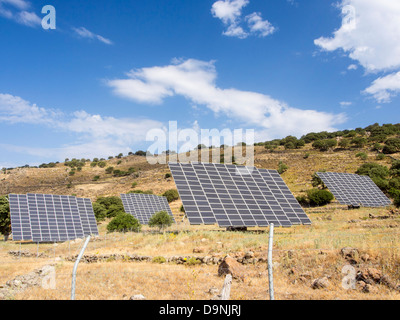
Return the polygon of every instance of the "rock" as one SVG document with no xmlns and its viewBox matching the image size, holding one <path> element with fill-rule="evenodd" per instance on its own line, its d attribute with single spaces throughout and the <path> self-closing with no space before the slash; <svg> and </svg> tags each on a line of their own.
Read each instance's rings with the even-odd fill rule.
<svg viewBox="0 0 400 320">
<path fill-rule="evenodd" d="M 234 279 L 244 281 L 246 275 L 245 270 L 245 268 L 241 265 L 233 258 L 228 255 L 223 260 L 218 269 L 218 275 L 220 276 L 224 276 L 228 274 L 231 274 Z"/>
<path fill-rule="evenodd" d="M 211 294 L 209 295 L 215 296 L 219 294 L 219 289 L 215 287 L 213 287 L 209 289 L 206 293 Z"/>
<path fill-rule="evenodd" d="M 363 281 L 368 284 L 378 283 L 380 282 L 383 275 L 381 271 L 377 269 L 373 268 L 367 268 L 363 270 L 358 271 L 356 279 L 359 281 Z"/>
<path fill-rule="evenodd" d="M 204 253 L 204 249 L 202 248 L 197 248 L 199 247 L 193 249 L 193 253 Z"/>
<path fill-rule="evenodd" d="M 359 253 L 358 249 L 354 248 L 346 247 L 341 249 L 341 255 L 345 258 L 355 259 L 359 257 Z"/>
<path fill-rule="evenodd" d="M 130 298 L 130 300 L 146 300 L 146 299 L 143 295 L 139 294 L 140 295 L 135 295 Z"/>
<path fill-rule="evenodd" d="M 362 288 L 362 292 L 365 293 L 377 293 L 378 289 L 369 284 L 365 284 Z"/>
<path fill-rule="evenodd" d="M 244 257 L 246 259 L 250 259 L 254 257 L 254 252 L 250 251 L 246 252 L 246 253 Z"/>
<path fill-rule="evenodd" d="M 326 277 L 322 277 L 324 278 L 319 278 L 314 280 L 311 285 L 312 289 L 323 289 L 328 288 L 330 284 L 328 278 Z"/>
</svg>

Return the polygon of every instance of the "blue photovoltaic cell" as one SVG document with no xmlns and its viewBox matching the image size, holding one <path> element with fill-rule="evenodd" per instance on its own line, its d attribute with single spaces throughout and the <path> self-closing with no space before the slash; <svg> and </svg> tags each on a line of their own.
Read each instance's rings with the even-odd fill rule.
<svg viewBox="0 0 400 320">
<path fill-rule="evenodd" d="M 141 224 L 147 225 L 151 217 L 156 213 L 161 211 L 165 211 L 174 219 L 171 209 L 166 198 L 155 195 L 143 194 L 121 194 L 121 198 L 124 206 L 125 212 L 130 214 L 137 218 Z"/>
<path fill-rule="evenodd" d="M 339 202 L 339 204 L 368 207 L 383 207 L 391 205 L 391 202 L 372 180 L 369 176 L 363 176 L 355 174 L 343 173 L 319 172 L 317 174 Z"/>
<path fill-rule="evenodd" d="M 280 176 L 277 171 L 260 169 L 253 167 L 241 167 L 233 165 L 193 163 L 189 164 L 168 163 L 185 209 L 186 214 L 191 224 L 204 224 L 208 225 L 217 224 L 221 227 L 242 227 L 267 226 L 272 223 L 282 226 L 290 226 L 294 224 L 310 224 L 311 222 Z"/>
<path fill-rule="evenodd" d="M 92 205 L 90 199 L 84 199 L 68 196 L 37 194 L 17 195 L 9 194 L 10 210 L 13 240 L 18 241 L 51 242 L 59 242 L 81 238 L 88 235 L 98 235 L 97 224 L 94 215 Z"/>
</svg>

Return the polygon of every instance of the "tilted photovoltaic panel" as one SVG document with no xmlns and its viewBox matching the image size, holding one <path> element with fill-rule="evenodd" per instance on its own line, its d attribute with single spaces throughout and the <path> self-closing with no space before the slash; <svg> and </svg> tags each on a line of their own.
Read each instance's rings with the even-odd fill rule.
<svg viewBox="0 0 400 320">
<path fill-rule="evenodd" d="M 10 194 L 9 197 L 10 211 L 10 215 L 12 228 L 13 240 L 16 241 L 28 241 L 32 239 L 30 218 L 29 215 L 27 195 L 22 195 Z"/>
<path fill-rule="evenodd" d="M 372 180 L 369 176 L 363 176 L 355 174 L 343 173 L 319 172 L 317 174 L 339 202 L 341 204 L 368 207 L 383 207 L 391 205 L 391 202 Z"/>
<path fill-rule="evenodd" d="M 168 163 L 185 209 L 186 214 L 191 224 L 197 225 L 202 224 L 211 225 L 216 223 L 221 227 L 243 227 L 267 226 L 272 223 L 283 226 L 290 226 L 294 224 L 310 224 L 311 222 L 306 215 L 277 172 L 273 170 L 261 170 L 254 167 L 241 167 L 233 165 L 193 163 L 189 164 Z"/>
<path fill-rule="evenodd" d="M 165 211 L 175 220 L 169 205 L 166 197 L 156 196 L 158 195 L 140 194 L 121 194 L 121 198 L 124 206 L 125 211 L 130 214 L 137 218 L 141 224 L 147 225 L 151 217 L 156 213 L 161 211 Z"/>
<path fill-rule="evenodd" d="M 76 198 L 78 206 L 78 210 L 80 215 L 83 231 L 83 232 L 85 236 L 94 235 L 99 235 L 96 218 L 95 217 L 91 200 L 86 198 Z"/>
<path fill-rule="evenodd" d="M 90 199 L 77 198 L 72 196 L 65 196 L 41 194 L 35 194 L 19 195 L 9 194 L 11 221 L 13 240 L 18 241 L 49 242 L 57 242 L 77 239 L 90 235 L 98 235 L 98 231 L 92 205 Z"/>
<path fill-rule="evenodd" d="M 76 197 L 66 196 L 35 194 L 27 194 L 31 225 L 32 241 L 37 242 L 53 242 L 70 240 L 84 237 L 83 229 L 78 209 Z"/>
</svg>

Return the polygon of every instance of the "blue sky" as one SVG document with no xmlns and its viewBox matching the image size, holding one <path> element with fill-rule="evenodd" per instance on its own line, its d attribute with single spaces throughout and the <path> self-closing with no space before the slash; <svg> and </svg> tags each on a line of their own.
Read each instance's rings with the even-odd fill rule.
<svg viewBox="0 0 400 320">
<path fill-rule="evenodd" d="M 257 142 L 290 135 L 300 136 L 313 131 L 348 129 L 367 126 L 374 123 L 397 123 L 400 115 L 400 3 L 392 0 L 344 0 L 340 1 L 316 0 L 251 0 L 87 1 L 56 1 L 0 0 L 0 118 L 0 167 L 35 165 L 72 158 L 106 157 L 131 151 L 145 150 L 153 143 L 146 140 L 146 133 L 153 129 L 167 130 L 169 121 L 178 121 L 178 129 L 255 129 Z M 41 11 L 45 5 L 52 5 L 56 11 L 56 30 L 42 28 L 42 19 L 47 15 Z"/>
</svg>

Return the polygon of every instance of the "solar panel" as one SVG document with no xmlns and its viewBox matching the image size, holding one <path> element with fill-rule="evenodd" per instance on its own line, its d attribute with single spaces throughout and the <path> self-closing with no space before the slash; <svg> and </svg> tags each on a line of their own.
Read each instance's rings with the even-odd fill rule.
<svg viewBox="0 0 400 320">
<path fill-rule="evenodd" d="M 121 194 L 121 197 L 125 211 L 130 214 L 137 218 L 141 224 L 147 225 L 151 217 L 156 213 L 161 211 L 165 211 L 174 219 L 173 215 L 167 200 L 165 197 L 155 195 L 143 194 Z"/>
<path fill-rule="evenodd" d="M 90 199 L 79 199 L 75 197 L 54 195 L 36 194 L 19 195 L 9 194 L 10 210 L 13 240 L 18 241 L 51 242 L 57 242 L 71 240 L 83 237 L 90 234 L 98 235 L 97 226 L 91 204 Z"/>
<path fill-rule="evenodd" d="M 372 180 L 369 176 L 363 176 L 355 174 L 343 173 L 319 172 L 317 174 L 339 202 L 344 205 L 348 205 L 370 207 L 382 207 L 391 205 L 391 202 Z"/>
<path fill-rule="evenodd" d="M 31 230 L 31 226 L 28 207 L 27 196 L 25 195 L 21 195 L 9 194 L 10 213 L 13 237 L 13 240 L 18 241 L 32 240 Z"/>
<path fill-rule="evenodd" d="M 185 209 L 186 214 L 191 224 L 196 225 L 204 224 L 208 225 L 217 224 L 221 227 L 244 227 L 267 226 L 272 223 L 282 226 L 290 226 L 294 224 L 312 224 L 309 219 L 282 179 L 278 172 L 274 170 L 258 169 L 254 167 L 241 167 L 233 165 L 193 163 L 189 164 L 168 163 Z"/>
</svg>

